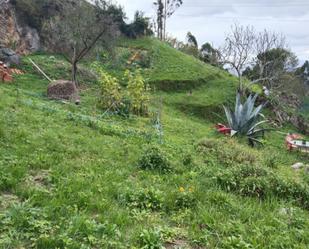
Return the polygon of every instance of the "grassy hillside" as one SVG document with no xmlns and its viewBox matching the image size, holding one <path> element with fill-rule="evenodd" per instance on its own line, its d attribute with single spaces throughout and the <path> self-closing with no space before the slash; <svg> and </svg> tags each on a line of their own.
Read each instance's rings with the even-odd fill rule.
<svg viewBox="0 0 309 249">
<path fill-rule="evenodd" d="M 308 162 L 308 156 L 295 153 L 287 153 L 284 147 L 284 135 L 274 132 L 267 135 L 264 148 L 256 149 L 249 148 L 245 142 L 223 137 L 217 134 L 213 128 L 215 122 L 223 120 L 221 104 L 233 101 L 235 89 L 230 76 L 211 67 L 202 65 L 194 59 L 171 49 L 152 40 L 153 44 L 162 48 L 158 53 L 165 53 L 164 49 L 172 51 L 170 55 L 154 57 L 148 70 L 144 72 L 156 82 L 167 84 L 184 80 L 189 83 L 203 79 L 190 95 L 183 87 L 176 92 L 157 91 L 152 94 L 152 109 L 157 111 L 159 99 L 163 101 L 162 120 L 163 134 L 160 138 L 152 119 L 132 116 L 127 118 L 111 115 L 102 115 L 103 111 L 96 107 L 98 85 L 94 83 L 81 84 L 82 106 L 48 100 L 45 95 L 48 82 L 40 77 L 25 61 L 24 68 L 27 74 L 17 77 L 13 85 L 0 85 L 0 248 L 141 248 L 248 248 L 306 248 L 309 243 L 309 178 L 305 170 L 293 171 L 289 166 L 299 161 Z M 48 74 L 55 78 L 69 76 L 64 62 L 58 56 L 36 55 L 31 57 L 40 64 Z M 152 156 L 144 150 L 158 146 L 160 151 L 150 150 L 162 166 L 169 166 L 167 171 L 146 170 L 141 167 Z M 116 74 L 121 74 L 121 65 L 107 66 Z M 132 42 L 132 46 L 144 46 L 145 40 Z M 182 64 L 188 71 L 181 70 Z"/>
<path fill-rule="evenodd" d="M 116 70 L 123 69 L 126 65 L 127 60 L 136 52 L 141 52 L 145 57 L 141 59 L 146 61 L 146 65 L 149 59 L 149 65 L 146 66 L 145 75 L 149 80 L 150 84 L 154 84 L 160 89 L 168 90 L 191 89 L 197 86 L 199 86 L 213 79 L 228 78 L 229 74 L 223 71 L 209 65 L 206 65 L 192 56 L 187 55 L 155 39 L 149 38 L 142 38 L 144 39 L 130 40 L 126 39 L 119 42 L 119 49 L 120 51 L 116 57 L 119 61 L 116 64 Z M 232 77 L 230 81 L 234 81 Z M 115 67 L 113 64 L 113 70 Z"/>
</svg>

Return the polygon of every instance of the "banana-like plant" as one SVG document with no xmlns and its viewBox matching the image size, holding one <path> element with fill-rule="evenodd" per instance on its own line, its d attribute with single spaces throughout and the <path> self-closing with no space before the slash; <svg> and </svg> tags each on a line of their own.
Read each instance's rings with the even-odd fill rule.
<svg viewBox="0 0 309 249">
<path fill-rule="evenodd" d="M 253 146 L 256 144 L 261 144 L 259 138 L 263 137 L 266 129 L 259 126 L 266 122 L 265 118 L 262 114 L 261 111 L 266 104 L 262 104 L 255 108 L 255 103 L 258 95 L 250 95 L 242 105 L 240 93 L 238 93 L 236 97 L 235 110 L 233 113 L 228 107 L 224 106 L 226 116 L 229 126 L 232 130 L 231 135 L 233 136 L 238 135 L 243 136 L 247 136 L 249 140 L 249 144 Z"/>
</svg>

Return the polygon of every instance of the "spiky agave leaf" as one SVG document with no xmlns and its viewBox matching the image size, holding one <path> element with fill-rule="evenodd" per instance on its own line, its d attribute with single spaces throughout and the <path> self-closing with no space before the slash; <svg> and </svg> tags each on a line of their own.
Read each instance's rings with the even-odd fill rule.
<svg viewBox="0 0 309 249">
<path fill-rule="evenodd" d="M 236 97 L 235 108 L 234 114 L 229 108 L 224 106 L 226 117 L 230 127 L 234 131 L 232 135 L 241 135 L 248 136 L 248 138 L 256 139 L 259 135 L 264 133 L 264 129 L 258 129 L 259 126 L 267 121 L 263 121 L 259 122 L 260 117 L 265 117 L 260 113 L 264 106 L 264 103 L 255 108 L 255 103 L 258 95 L 250 95 L 242 105 L 240 93 L 238 93 Z"/>
<path fill-rule="evenodd" d="M 229 127 L 233 128 L 233 126 L 235 123 L 234 115 L 231 111 L 230 109 L 225 106 L 223 106 L 226 116 L 229 126 Z"/>
<path fill-rule="evenodd" d="M 236 97 L 235 110 L 235 119 L 236 123 L 233 125 L 237 125 L 234 128 L 238 130 L 239 129 L 238 125 L 239 125 L 241 121 L 240 119 L 243 108 L 243 106 L 241 102 L 241 97 L 239 92 Z"/>
<path fill-rule="evenodd" d="M 254 131 L 256 128 L 262 124 L 266 123 L 267 121 L 268 120 L 265 120 L 261 121 L 253 125 L 248 132 L 249 132 L 249 133 Z"/>
</svg>

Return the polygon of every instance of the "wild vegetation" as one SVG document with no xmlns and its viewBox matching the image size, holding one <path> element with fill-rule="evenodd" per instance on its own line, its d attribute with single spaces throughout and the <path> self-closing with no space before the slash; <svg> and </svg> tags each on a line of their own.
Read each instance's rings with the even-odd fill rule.
<svg viewBox="0 0 309 249">
<path fill-rule="evenodd" d="M 28 65 L 26 60 L 23 68 L 27 73 L 18 77 L 14 85 L 1 85 L 1 152 L 3 156 L 1 160 L 1 230 L 0 243 L 3 248 L 100 248 L 158 248 L 174 246 L 185 248 L 247 248 L 306 248 L 309 228 L 308 217 L 308 178 L 305 171 L 294 172 L 290 167 L 294 162 L 307 160 L 304 155 L 285 152 L 282 135 L 272 132 L 266 136 L 265 148 L 252 149 L 236 139 L 224 138 L 216 134 L 212 127 L 216 121 L 224 121 L 222 104 L 232 103 L 237 85 L 236 80 L 234 86 L 228 82 L 232 79 L 225 73 L 218 74 L 217 70 L 206 65 L 199 74 L 209 74 L 208 82 L 197 88 L 192 88 L 192 96 L 188 95 L 188 91 L 168 92 L 158 91 L 150 95 L 152 99 L 161 98 L 164 104 L 161 121 L 164 140 L 162 145 L 156 128 L 150 118 L 132 116 L 128 119 L 109 113 L 102 116 L 102 109 L 96 107 L 99 85 L 92 83 L 81 83 L 82 107 L 46 100 L 45 91 L 47 82 Z M 59 77 L 70 77 L 70 64 L 58 71 L 58 63 L 66 64 L 60 57 L 35 54 L 32 58 L 50 74 Z M 152 54 L 151 60 L 155 69 L 165 58 Z M 191 71 L 201 67 L 198 61 L 192 59 L 192 64 Z M 179 67 L 180 77 L 187 77 L 187 70 L 182 70 L 179 62 Z M 153 40 L 153 44 L 167 50 L 165 46 Z M 146 50 L 146 43 L 137 40 L 133 44 L 142 44 Z M 172 61 L 174 53 L 181 58 L 180 53 L 172 51 Z M 157 108 L 153 100 L 150 109 Z M 166 74 L 172 80 L 175 74 Z M 226 91 L 219 91 L 224 86 Z"/>
<path fill-rule="evenodd" d="M 72 61 L 66 60 L 67 53 L 57 54 L 45 51 L 23 57 L 20 67 L 24 74 L 15 76 L 13 84 L 0 84 L 0 237 L 0 248 L 78 249 L 83 248 L 140 248 L 144 249 L 195 248 L 267 248 L 271 249 L 284 248 L 307 249 L 309 242 L 309 193 L 308 154 L 295 151 L 287 152 L 284 141 L 287 132 L 299 132 L 287 122 L 279 129 L 270 129 L 262 138 L 258 135 L 263 131 L 259 117 L 264 116 L 268 119 L 273 115 L 264 100 L 252 95 L 246 99 L 238 95 L 235 101 L 239 80 L 217 65 L 210 63 L 218 54 L 218 50 L 206 45 L 202 48 L 204 60 L 188 55 L 153 37 L 139 37 L 148 26 L 138 25 L 139 21 L 145 24 L 143 15 L 137 15 L 125 34 L 111 46 L 97 46 L 79 60 L 76 73 L 81 101 L 80 106 L 64 101 L 55 101 L 47 98 L 46 93 L 48 82 L 27 59 L 32 59 L 53 79 L 72 79 Z M 223 136 L 216 131 L 214 125 L 219 122 L 229 125 L 239 136 Z M 123 18 L 122 12 L 115 6 L 108 11 L 121 15 L 112 15 Z M 248 136 L 253 143 L 262 142 L 264 146 L 250 147 L 247 142 Z M 192 34 L 187 35 L 194 47 L 198 45 Z M 251 94 L 262 91 L 260 84 L 256 89 L 248 88 Z M 305 66 L 299 72 L 305 79 L 307 71 Z M 298 162 L 304 162 L 303 167 L 290 167 Z M 307 114 L 306 104 L 298 112 Z M 235 111 L 229 110 L 235 103 Z M 250 85 L 247 78 L 244 83 Z"/>
<path fill-rule="evenodd" d="M 262 109 L 266 104 L 262 104 L 255 108 L 255 102 L 258 96 L 257 94 L 254 96 L 250 95 L 247 99 L 243 105 L 241 102 L 241 97 L 238 92 L 236 99 L 235 108 L 235 112 L 232 112 L 229 108 L 224 106 L 225 112 L 229 126 L 232 129 L 231 134 L 233 136 L 238 135 L 243 136 L 247 136 L 251 146 L 263 143 L 258 139 L 263 137 L 266 130 L 265 128 L 261 128 L 261 125 L 267 121 L 261 119 L 265 117 L 261 113 Z"/>
</svg>

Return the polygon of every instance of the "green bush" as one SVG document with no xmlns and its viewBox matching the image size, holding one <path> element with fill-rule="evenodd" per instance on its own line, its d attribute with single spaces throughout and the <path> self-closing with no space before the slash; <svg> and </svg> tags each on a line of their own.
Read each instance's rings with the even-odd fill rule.
<svg viewBox="0 0 309 249">
<path fill-rule="evenodd" d="M 124 75 L 128 82 L 127 87 L 127 97 L 130 103 L 130 111 L 135 114 L 143 116 L 148 115 L 149 102 L 150 100 L 149 89 L 142 74 L 140 69 L 138 69 L 134 72 L 132 72 L 128 70 L 127 69 Z"/>
<path fill-rule="evenodd" d="M 174 203 L 174 207 L 176 210 L 183 209 L 188 209 L 196 207 L 197 203 L 197 199 L 195 195 L 194 191 L 191 187 L 187 190 L 182 187 L 181 187 L 177 193 L 176 194 Z"/>
<path fill-rule="evenodd" d="M 105 71 L 97 64 L 93 64 L 92 66 L 99 76 L 100 89 L 99 106 L 102 108 L 106 110 L 114 111 L 118 111 L 121 106 L 123 105 L 122 100 L 123 96 L 122 98 L 121 88 L 118 80 L 114 77 L 109 74 Z"/>
<path fill-rule="evenodd" d="M 16 181 L 12 175 L 12 174 L 6 172 L 2 172 L 0 175 L 0 190 L 2 191 L 6 191 L 10 189 L 15 186 L 16 182 Z"/>
<path fill-rule="evenodd" d="M 185 154 L 184 154 L 182 158 L 182 162 L 184 166 L 191 166 L 195 163 L 194 162 L 192 155 L 193 154 L 187 153 Z"/>
<path fill-rule="evenodd" d="M 216 157 L 219 162 L 223 165 L 228 166 L 243 164 L 253 165 L 260 161 L 260 154 L 252 148 L 247 148 L 249 147 L 238 143 L 237 140 L 228 138 L 226 139 L 219 140 L 213 139 L 204 139 L 198 143 L 197 149 L 207 157 L 212 156 Z"/>
<path fill-rule="evenodd" d="M 143 190 L 139 190 L 132 192 L 126 193 L 124 198 L 127 205 L 131 208 L 135 208 L 145 210 L 157 211 L 162 209 L 163 203 L 163 199 L 161 191 L 156 190 L 152 189 L 141 189 Z"/>
<path fill-rule="evenodd" d="M 141 169 L 148 170 L 157 170 L 161 172 L 167 172 L 171 170 L 171 165 L 169 161 L 166 156 L 159 147 L 155 146 L 152 146 L 145 149 L 142 156 L 141 157 L 138 162 L 138 164 Z"/>
<path fill-rule="evenodd" d="M 138 239 L 139 245 L 141 249 L 164 249 L 163 244 L 163 235 L 160 229 L 152 229 L 148 230 L 143 230 L 140 234 Z"/>
<path fill-rule="evenodd" d="M 224 238 L 223 239 L 221 243 L 222 243 L 222 248 L 227 249 L 252 249 L 253 247 L 252 245 L 248 243 L 243 239 L 241 235 L 237 235 L 235 236 L 234 235 Z"/>
<path fill-rule="evenodd" d="M 294 202 L 300 206 L 304 208 L 309 208 L 309 190 L 307 185 L 304 185 L 291 180 L 286 180 L 276 175 L 272 172 L 259 167 L 253 166 L 245 166 L 236 167 L 231 169 L 227 169 L 219 171 L 215 177 L 216 180 L 219 186 L 225 190 L 235 192 L 241 195 L 261 198 L 270 197 L 276 197 L 285 200 Z"/>
</svg>

